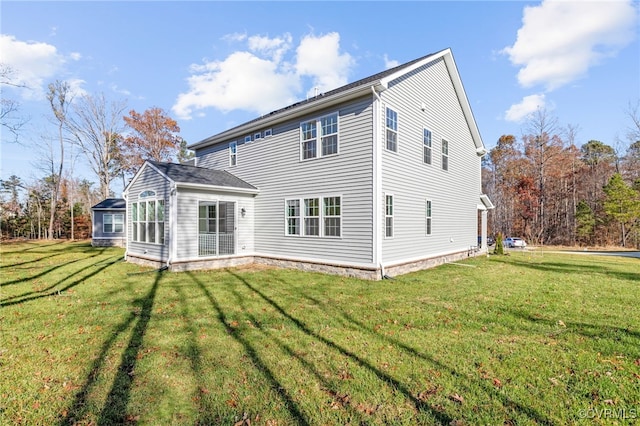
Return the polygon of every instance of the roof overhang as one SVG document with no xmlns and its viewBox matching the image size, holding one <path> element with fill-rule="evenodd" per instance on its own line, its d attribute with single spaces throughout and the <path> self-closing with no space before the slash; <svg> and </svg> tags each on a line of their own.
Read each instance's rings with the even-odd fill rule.
<svg viewBox="0 0 640 426">
<path fill-rule="evenodd" d="M 486 194 L 481 194 L 480 197 L 480 201 L 481 203 L 477 205 L 478 210 L 490 210 L 495 208 L 495 205 L 494 205 Z"/>
<path fill-rule="evenodd" d="M 181 188 L 190 189 L 195 189 L 211 191 L 231 193 L 255 195 L 259 193 L 259 189 L 243 188 L 223 186 L 202 184 L 193 183 L 175 182 L 175 186 L 179 189 Z"/>
</svg>

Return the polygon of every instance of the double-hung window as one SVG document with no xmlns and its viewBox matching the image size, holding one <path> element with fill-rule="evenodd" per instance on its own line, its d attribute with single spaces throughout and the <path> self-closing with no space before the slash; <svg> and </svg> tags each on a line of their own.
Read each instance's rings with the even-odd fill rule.
<svg viewBox="0 0 640 426">
<path fill-rule="evenodd" d="M 300 124 L 301 136 L 301 158 L 304 160 L 337 154 L 339 142 L 338 139 L 338 112 L 304 122 Z"/>
<path fill-rule="evenodd" d="M 136 242 L 164 244 L 164 223 L 165 219 L 164 214 L 164 200 L 155 198 L 156 194 L 152 191 L 145 191 L 140 194 L 138 202 L 132 203 L 131 208 L 132 231 L 131 240 Z"/>
<path fill-rule="evenodd" d="M 341 237 L 341 196 L 329 196 L 327 197 L 312 197 L 296 199 L 285 199 L 285 235 L 290 236 L 333 237 Z"/>
<path fill-rule="evenodd" d="M 341 230 L 341 197 L 323 197 L 324 217 L 324 235 L 326 236 L 339 237 Z"/>
<path fill-rule="evenodd" d="M 237 142 L 234 141 L 229 144 L 229 157 L 230 163 L 229 161 L 230 166 L 234 166 L 237 165 Z"/>
<path fill-rule="evenodd" d="M 431 235 L 432 231 L 432 201 L 428 199 L 425 202 L 425 235 L 427 236 Z"/>
<path fill-rule="evenodd" d="M 449 142 L 443 139 L 442 142 L 442 170 L 448 171 L 449 167 Z"/>
<path fill-rule="evenodd" d="M 386 149 L 397 153 L 398 147 L 398 116 L 397 112 L 388 107 L 386 109 Z"/>
<path fill-rule="evenodd" d="M 301 235 L 300 199 L 293 199 L 291 200 L 286 200 L 286 205 L 287 235 Z"/>
<path fill-rule="evenodd" d="M 394 233 L 394 204 L 393 195 L 386 195 L 385 198 L 385 237 L 389 238 L 393 237 Z"/>
<path fill-rule="evenodd" d="M 320 213 L 319 198 L 308 198 L 304 200 L 304 236 L 320 236 Z"/>
<path fill-rule="evenodd" d="M 124 214 L 103 214 L 103 233 L 120 233 L 124 232 Z"/>
<path fill-rule="evenodd" d="M 423 162 L 426 164 L 432 164 L 432 134 L 429 129 L 423 128 Z"/>
</svg>

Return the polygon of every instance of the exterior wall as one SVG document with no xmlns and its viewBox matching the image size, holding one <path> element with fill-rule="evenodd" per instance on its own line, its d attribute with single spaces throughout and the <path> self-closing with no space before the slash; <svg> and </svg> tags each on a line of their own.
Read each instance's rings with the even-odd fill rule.
<svg viewBox="0 0 640 426">
<path fill-rule="evenodd" d="M 170 236 L 171 211 L 170 182 L 164 177 L 151 167 L 148 164 L 136 178 L 127 191 L 127 215 L 126 219 L 127 231 L 127 256 L 139 256 L 145 259 L 154 260 L 165 261 L 169 259 Z M 131 204 L 139 201 L 139 194 L 148 190 L 155 191 L 158 199 L 164 199 L 165 227 L 164 225 L 165 237 L 164 244 L 134 242 L 131 240 L 132 232 Z"/>
<path fill-rule="evenodd" d="M 93 210 L 92 227 L 92 246 L 105 247 L 113 246 L 122 247 L 126 245 L 126 229 L 127 224 L 126 213 L 125 209 L 113 209 L 109 210 Z M 125 217 L 125 232 L 115 233 L 105 233 L 103 226 L 103 218 L 105 214 L 123 214 Z"/>
<path fill-rule="evenodd" d="M 330 261 L 370 266 L 373 260 L 372 209 L 373 168 L 372 145 L 372 95 L 339 107 L 335 107 L 272 127 L 272 137 L 248 143 L 238 140 L 237 166 L 229 166 L 228 143 L 222 143 L 196 151 L 197 166 L 224 169 L 257 187 L 260 191 L 255 200 L 255 254 L 260 255 L 324 262 Z M 312 196 L 326 196 L 341 195 L 342 213 L 341 238 L 285 236 L 285 199 Z M 300 122 L 339 111 L 339 146 L 337 155 L 301 161 L 300 150 Z"/>
<path fill-rule="evenodd" d="M 245 256 L 252 255 L 255 249 L 254 242 L 254 218 L 255 212 L 253 195 L 242 195 L 191 189 L 179 188 L 177 195 L 177 221 L 172 223 L 177 227 L 174 231 L 177 247 L 175 255 L 171 260 L 172 264 L 189 260 L 201 262 L 206 258 L 198 256 L 198 207 L 200 201 L 230 201 L 235 202 L 235 220 L 236 236 L 235 243 L 237 256 Z M 243 218 L 241 212 L 242 208 L 247 212 Z M 218 259 L 226 256 L 216 256 L 209 259 Z"/>
<path fill-rule="evenodd" d="M 440 59 L 426 65 L 390 83 L 389 88 L 381 94 L 382 101 L 379 127 L 381 131 L 380 141 L 382 156 L 382 186 L 381 202 L 378 208 L 381 215 L 382 261 L 385 266 L 445 256 L 454 253 L 466 253 L 470 246 L 477 246 L 477 207 L 481 190 L 480 159 L 476 154 L 476 148 L 444 61 Z M 389 151 L 385 147 L 385 110 L 387 106 L 398 112 L 398 153 Z M 385 238 L 385 194 L 394 196 L 394 237 Z M 430 129 L 432 133 L 432 165 L 423 164 L 423 127 Z M 441 139 L 449 141 L 449 171 L 443 171 L 441 165 Z M 432 235 L 426 236 L 425 199 L 432 200 Z"/>
</svg>

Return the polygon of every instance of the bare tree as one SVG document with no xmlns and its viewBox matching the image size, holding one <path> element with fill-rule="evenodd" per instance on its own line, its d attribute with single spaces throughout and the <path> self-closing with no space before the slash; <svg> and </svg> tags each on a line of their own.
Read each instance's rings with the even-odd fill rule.
<svg viewBox="0 0 640 426">
<path fill-rule="evenodd" d="M 23 127 L 27 120 L 22 117 L 16 116 L 16 114 L 19 110 L 20 105 L 16 100 L 7 98 L 3 95 L 7 86 L 12 87 L 25 87 L 23 84 L 15 83 L 15 72 L 12 68 L 5 64 L 0 63 L 0 126 L 11 134 L 13 135 L 13 142 L 17 142 L 20 129 Z"/>
<path fill-rule="evenodd" d="M 54 233 L 54 225 L 56 216 L 57 204 L 59 198 L 60 188 L 64 165 L 65 145 L 64 129 L 67 122 L 68 110 L 72 99 L 70 85 L 66 82 L 57 80 L 55 83 L 49 83 L 47 97 L 50 104 L 58 130 L 59 154 L 57 167 L 51 167 L 53 172 L 51 176 L 52 181 L 51 186 L 52 193 L 51 198 L 51 209 L 50 213 L 48 238 L 52 240 Z M 54 161 L 54 153 L 51 149 L 51 165 L 53 166 Z"/>
<path fill-rule="evenodd" d="M 107 102 L 103 93 L 95 96 L 89 95 L 82 96 L 73 106 L 74 115 L 67 120 L 67 125 L 72 137 L 72 142 L 81 149 L 87 160 L 92 170 L 98 178 L 101 196 L 107 199 L 111 194 L 110 186 L 113 179 L 121 173 L 122 166 L 120 145 L 122 140 L 121 133 L 125 127 L 121 117 L 126 107 L 126 101 Z"/>
</svg>

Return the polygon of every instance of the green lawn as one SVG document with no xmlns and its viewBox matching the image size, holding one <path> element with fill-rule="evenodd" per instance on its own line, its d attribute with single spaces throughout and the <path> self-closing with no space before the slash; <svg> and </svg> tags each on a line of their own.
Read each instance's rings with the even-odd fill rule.
<svg viewBox="0 0 640 426">
<path fill-rule="evenodd" d="M 441 424 L 633 424 L 640 421 L 640 259 L 514 252 L 509 256 L 482 257 L 377 282 L 277 269 L 254 268 L 182 273 L 159 272 L 122 262 L 123 250 L 93 248 L 87 243 L 46 243 L 2 244 L 0 291 L 0 424 L 195 424 L 250 425 Z"/>
</svg>

